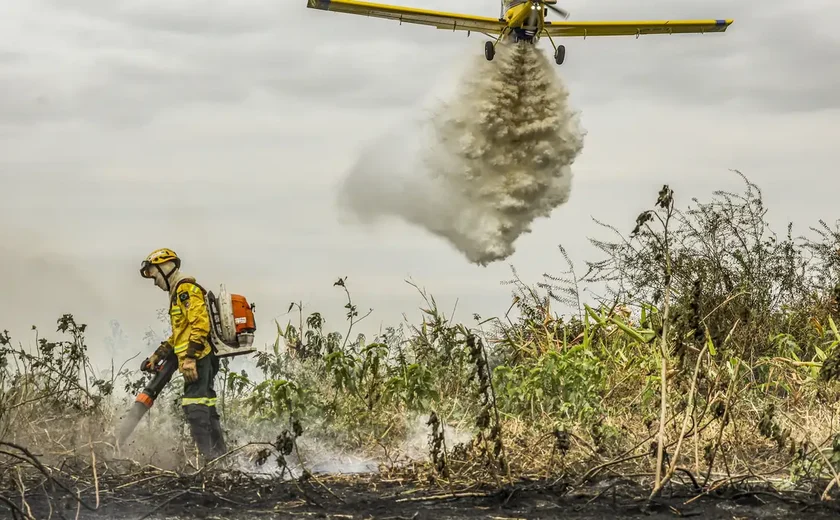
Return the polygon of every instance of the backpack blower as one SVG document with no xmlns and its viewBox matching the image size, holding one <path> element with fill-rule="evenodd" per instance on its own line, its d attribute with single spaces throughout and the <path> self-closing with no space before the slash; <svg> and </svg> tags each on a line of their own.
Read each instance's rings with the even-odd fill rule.
<svg viewBox="0 0 840 520">
<path fill-rule="evenodd" d="M 253 342 L 256 329 L 253 304 L 249 304 L 244 296 L 237 294 L 230 294 L 226 291 L 225 286 L 221 284 L 218 298 L 210 291 L 204 291 L 206 305 L 210 319 L 210 333 L 208 339 L 214 354 L 218 357 L 232 357 L 256 352 Z M 174 353 L 159 361 L 154 367 L 148 367 L 148 357 L 141 366 L 141 370 L 153 372 L 155 375 L 137 396 L 131 408 L 123 419 L 118 436 L 118 445 L 122 446 L 151 407 L 178 368 L 178 358 Z"/>
</svg>

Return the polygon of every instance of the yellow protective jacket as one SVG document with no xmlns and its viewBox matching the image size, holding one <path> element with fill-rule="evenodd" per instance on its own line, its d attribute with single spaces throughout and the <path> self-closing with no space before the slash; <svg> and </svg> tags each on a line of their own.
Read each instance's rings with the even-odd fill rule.
<svg viewBox="0 0 840 520">
<path fill-rule="evenodd" d="M 180 367 L 187 356 L 198 360 L 209 354 L 212 350 L 209 343 L 209 337 L 211 323 L 202 288 L 195 281 L 193 277 L 183 277 L 175 283 L 171 291 L 169 311 L 172 333 L 164 342 L 159 349 L 159 353 L 164 356 L 173 350 L 178 358 Z"/>
</svg>

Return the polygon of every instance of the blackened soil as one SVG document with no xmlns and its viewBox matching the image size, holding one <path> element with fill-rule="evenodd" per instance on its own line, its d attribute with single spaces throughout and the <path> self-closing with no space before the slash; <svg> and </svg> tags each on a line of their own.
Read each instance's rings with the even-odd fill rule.
<svg viewBox="0 0 840 520">
<path fill-rule="evenodd" d="M 608 479 L 583 488 L 572 488 L 569 484 L 547 481 L 521 482 L 512 487 L 455 489 L 419 487 L 413 484 L 376 480 L 321 479 L 302 482 L 263 481 L 241 475 L 206 479 L 152 475 L 143 482 L 100 483 L 98 509 L 95 490 L 87 488 L 81 496 L 82 504 L 68 494 L 57 493 L 47 500 L 46 487 L 26 493 L 27 504 L 36 518 L 67 518 L 123 520 L 202 519 L 258 520 L 274 518 L 417 519 L 491 518 L 495 519 L 544 518 L 593 519 L 658 519 L 688 517 L 715 519 L 799 518 L 818 519 L 840 518 L 840 509 L 835 500 L 822 502 L 817 495 L 802 492 L 782 494 L 768 489 L 720 489 L 705 494 L 690 487 L 669 487 L 652 503 L 648 503 L 649 486 L 625 479 Z M 20 496 L 5 494 L 13 504 L 21 505 Z M 9 519 L 7 506 L 0 504 L 0 517 Z"/>
</svg>

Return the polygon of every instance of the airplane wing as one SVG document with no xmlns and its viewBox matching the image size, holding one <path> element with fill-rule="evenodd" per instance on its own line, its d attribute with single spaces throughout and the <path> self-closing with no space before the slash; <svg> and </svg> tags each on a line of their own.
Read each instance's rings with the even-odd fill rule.
<svg viewBox="0 0 840 520">
<path fill-rule="evenodd" d="M 500 34 L 505 27 L 505 23 L 496 18 L 461 14 L 414 8 L 373 3 L 355 0 L 308 0 L 307 7 L 315 9 L 346 13 L 388 19 L 408 23 L 433 26 L 439 29 L 473 31 L 494 34 Z"/>
<path fill-rule="evenodd" d="M 724 32 L 734 20 L 728 19 L 721 19 L 717 20 L 683 20 L 661 21 L 591 21 L 569 22 L 562 21 L 545 23 L 545 30 L 551 37 L 598 36 L 625 36 L 659 34 L 694 33 Z"/>
</svg>

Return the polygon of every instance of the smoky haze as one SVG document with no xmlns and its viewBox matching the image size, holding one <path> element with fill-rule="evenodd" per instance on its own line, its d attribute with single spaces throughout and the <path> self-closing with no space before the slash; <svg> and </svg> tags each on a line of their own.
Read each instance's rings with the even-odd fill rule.
<svg viewBox="0 0 840 520">
<path fill-rule="evenodd" d="M 578 115 L 568 105 L 568 90 L 555 71 L 556 65 L 539 48 L 529 45 L 499 45 L 493 62 L 489 62 L 480 54 L 471 62 L 453 99 L 434 108 L 429 117 L 417 119 L 384 136 L 367 149 L 353 166 L 341 186 L 338 199 L 341 208 L 364 224 L 370 225 L 387 216 L 400 218 L 445 239 L 471 262 L 482 266 L 507 258 L 514 253 L 517 238 L 530 231 L 534 219 L 550 216 L 552 210 L 568 201 L 572 183 L 571 166 L 582 150 L 585 132 L 579 124 Z"/>
<path fill-rule="evenodd" d="M 55 336 L 55 321 L 63 314 L 103 315 L 107 313 L 110 303 L 107 297 L 99 288 L 95 273 L 85 270 L 85 266 L 62 255 L 58 247 L 54 247 L 45 239 L 29 230 L 25 233 L 0 228 L 0 315 L 4 320 L 0 327 L 11 328 L 10 321 L 14 321 L 17 326 L 13 338 L 27 344 L 29 338 L 18 337 L 25 319 L 25 326 L 35 326 L 41 329 L 40 336 Z M 96 267 L 94 261 L 88 267 Z"/>
</svg>

